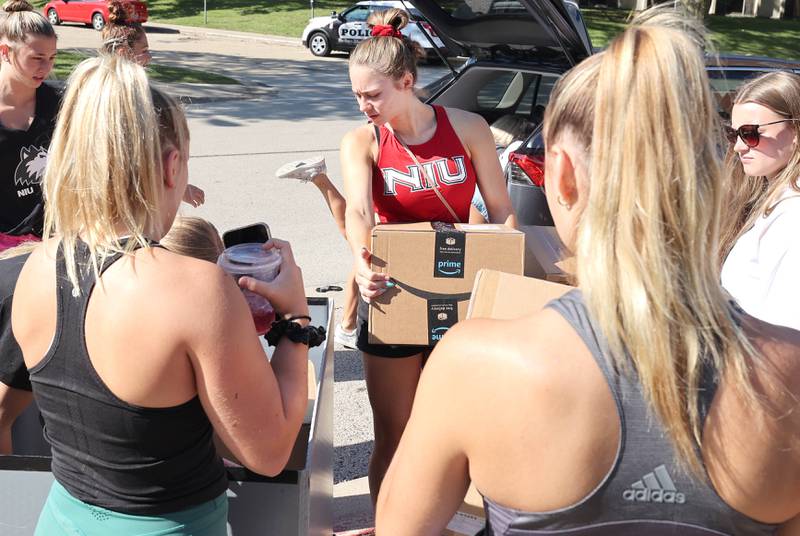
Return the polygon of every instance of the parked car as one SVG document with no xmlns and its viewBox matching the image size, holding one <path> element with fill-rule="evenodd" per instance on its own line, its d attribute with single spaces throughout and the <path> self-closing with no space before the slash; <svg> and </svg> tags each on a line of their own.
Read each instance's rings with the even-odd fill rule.
<svg viewBox="0 0 800 536">
<path fill-rule="evenodd" d="M 66 22 L 75 22 L 87 24 L 98 31 L 102 30 L 109 18 L 107 1 L 83 0 L 51 0 L 44 7 L 42 11 L 52 25 L 56 25 Z M 134 0 L 129 1 L 132 18 L 142 23 L 146 22 L 148 18 L 148 12 L 145 2 Z"/>
<path fill-rule="evenodd" d="M 370 30 L 367 24 L 367 19 L 371 13 L 392 8 L 399 8 L 408 11 L 411 19 L 409 25 L 402 30 L 403 34 L 421 45 L 429 57 L 435 57 L 437 49 L 445 55 L 447 51 L 431 25 L 413 5 L 407 2 L 387 0 L 371 0 L 358 2 L 338 15 L 335 11 L 329 16 L 312 18 L 302 33 L 302 43 L 316 56 L 327 56 L 333 51 L 350 51 L 361 41 L 370 36 Z"/>
</svg>

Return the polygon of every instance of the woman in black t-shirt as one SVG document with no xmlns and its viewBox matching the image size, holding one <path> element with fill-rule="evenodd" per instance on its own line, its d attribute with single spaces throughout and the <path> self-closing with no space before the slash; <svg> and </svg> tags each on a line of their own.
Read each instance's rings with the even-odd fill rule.
<svg viewBox="0 0 800 536">
<path fill-rule="evenodd" d="M 2 5 L 6 15 L 0 22 L 0 60 L 2 64 L 0 71 L 0 251 L 20 243 L 41 237 L 43 206 L 41 185 L 60 98 L 56 91 L 43 83 L 52 70 L 56 54 L 56 35 L 52 25 L 25 0 L 11 0 Z"/>
</svg>

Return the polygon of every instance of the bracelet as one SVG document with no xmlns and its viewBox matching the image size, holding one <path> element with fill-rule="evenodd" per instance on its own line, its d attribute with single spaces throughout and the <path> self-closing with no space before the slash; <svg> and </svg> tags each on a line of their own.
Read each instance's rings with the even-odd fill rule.
<svg viewBox="0 0 800 536">
<path fill-rule="evenodd" d="M 306 319 L 311 322 L 311 317 L 304 315 L 296 315 L 285 319 L 277 320 L 273 322 L 270 329 L 264 336 L 270 346 L 277 346 L 278 342 L 285 336 L 289 338 L 292 342 L 305 344 L 310 348 L 318 346 L 326 340 L 326 331 L 324 327 L 318 326 L 302 326 L 294 320 Z"/>
</svg>

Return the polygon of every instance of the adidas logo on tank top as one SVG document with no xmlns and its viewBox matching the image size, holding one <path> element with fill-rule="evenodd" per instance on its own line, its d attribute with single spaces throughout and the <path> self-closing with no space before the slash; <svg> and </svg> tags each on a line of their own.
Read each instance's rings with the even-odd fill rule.
<svg viewBox="0 0 800 536">
<path fill-rule="evenodd" d="M 636 502 L 683 504 L 687 501 L 683 493 L 678 492 L 672 480 L 667 471 L 666 467 L 662 464 L 631 485 L 630 488 L 623 492 L 623 499 L 627 501 Z"/>
</svg>

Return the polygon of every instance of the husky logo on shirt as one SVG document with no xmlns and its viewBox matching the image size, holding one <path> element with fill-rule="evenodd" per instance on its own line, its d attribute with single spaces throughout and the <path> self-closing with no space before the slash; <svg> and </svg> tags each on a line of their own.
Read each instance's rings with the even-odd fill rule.
<svg viewBox="0 0 800 536">
<path fill-rule="evenodd" d="M 393 168 L 381 168 L 384 179 L 384 195 L 397 195 L 397 187 L 401 186 L 412 192 L 416 192 L 429 189 L 418 166 L 414 164 L 407 166 L 407 173 Z M 468 179 L 464 156 L 457 156 L 452 158 L 457 168 L 453 174 L 448 165 L 448 159 L 443 158 L 426 162 L 422 164 L 426 175 L 439 185 L 454 185 L 463 183 Z"/>
<path fill-rule="evenodd" d="M 33 193 L 33 186 L 39 185 L 42 180 L 46 165 L 48 152 L 44 146 L 30 146 L 21 148 L 20 153 L 20 161 L 16 168 L 14 176 L 15 185 L 19 188 L 18 193 L 18 197 L 22 197 Z"/>
</svg>

